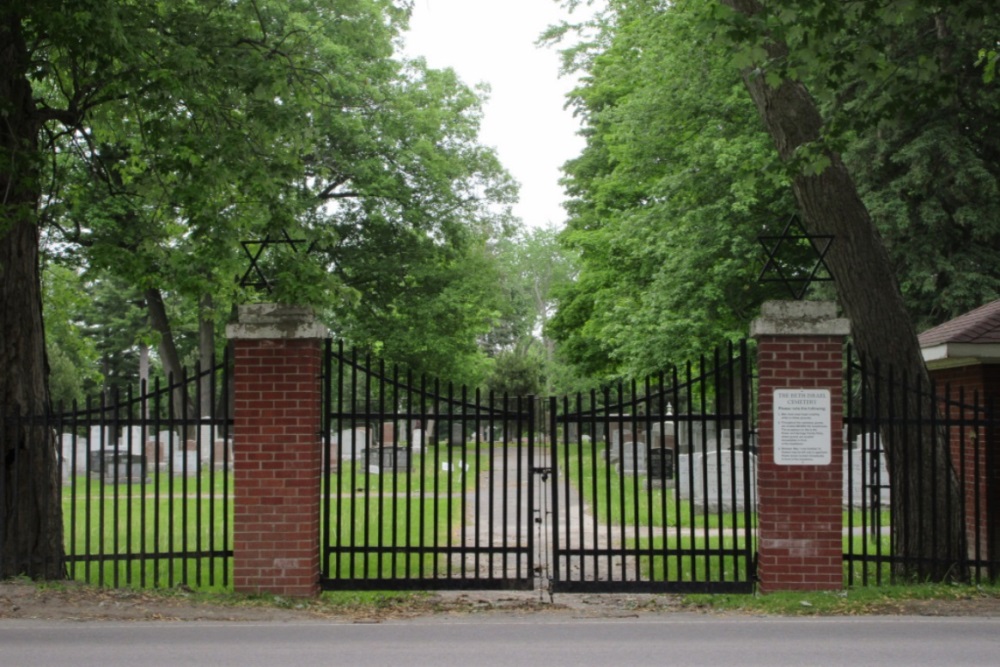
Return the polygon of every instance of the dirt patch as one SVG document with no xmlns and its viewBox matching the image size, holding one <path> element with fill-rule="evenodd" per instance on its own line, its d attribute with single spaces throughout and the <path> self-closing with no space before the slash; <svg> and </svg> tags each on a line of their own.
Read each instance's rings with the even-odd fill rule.
<svg viewBox="0 0 1000 667">
<path fill-rule="evenodd" d="M 180 589 L 168 593 L 98 588 L 70 582 L 54 586 L 37 586 L 28 582 L 0 582 L 0 619 L 39 619 L 77 621 L 186 621 L 285 622 L 307 620 L 332 620 L 361 623 L 421 617 L 484 614 L 532 615 L 536 614 L 561 615 L 570 618 L 625 618 L 678 613 L 718 613 L 711 609 L 687 606 L 681 596 L 662 595 L 558 594 L 552 599 L 537 592 L 503 591 L 430 593 L 376 604 L 334 605 L 322 600 L 270 599 L 266 602 L 202 597 Z M 1000 599 L 991 596 L 971 597 L 961 599 L 889 600 L 866 606 L 862 613 L 872 614 L 1000 617 Z"/>
</svg>

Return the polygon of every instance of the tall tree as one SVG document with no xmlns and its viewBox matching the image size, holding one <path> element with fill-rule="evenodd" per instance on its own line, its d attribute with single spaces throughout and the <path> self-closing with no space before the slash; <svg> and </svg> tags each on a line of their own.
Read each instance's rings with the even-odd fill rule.
<svg viewBox="0 0 1000 667">
<path fill-rule="evenodd" d="M 68 241 L 86 248 L 91 269 L 112 270 L 151 297 L 175 295 L 204 306 L 201 314 L 227 312 L 240 240 L 285 231 L 345 252 L 370 222 L 419 231 L 427 242 L 449 246 L 465 226 L 500 224 L 513 189 L 493 153 L 476 144 L 479 98 L 447 73 L 434 73 L 418 62 L 409 67 L 391 58 L 395 41 L 408 18 L 409 0 L 166 0 L 123 4 L 115 0 L 0 0 L 0 193 L 0 362 L 0 411 L 39 416 L 49 411 L 39 280 L 39 237 L 43 222 L 56 222 Z M 50 434 L 4 419 L 0 441 L 0 577 L 19 574 L 51 578 L 63 574 L 56 460 Z M 282 267 L 278 298 L 303 298 L 322 306 L 355 290 L 322 263 L 296 262 Z"/>
<path fill-rule="evenodd" d="M 791 54 L 785 42 L 767 28 L 768 10 L 755 0 L 721 0 L 737 12 L 738 31 L 751 30 L 753 61 L 743 68 L 743 79 L 784 163 L 792 165 L 792 187 L 806 226 L 812 233 L 836 237 L 826 259 L 833 274 L 840 302 L 852 325 L 853 337 L 862 356 L 870 360 L 878 359 L 906 377 L 929 384 L 914 327 L 905 308 L 888 253 L 839 153 L 824 145 L 824 121 L 817 104 L 802 81 L 789 75 L 780 64 L 777 72 L 770 69 L 772 63 L 789 63 Z M 894 493 L 894 507 L 900 509 L 894 520 L 895 542 L 902 556 L 913 559 L 900 569 L 913 576 L 938 580 L 952 576 L 962 577 L 966 546 L 959 490 L 946 443 L 939 437 L 902 437 L 903 427 L 885 433 L 891 478 L 921 480 L 921 484 L 899 485 L 913 494 L 932 487 L 940 501 L 939 511 L 918 514 L 919 500 Z M 915 414 L 912 406 L 889 405 L 887 400 L 878 408 L 885 414 Z M 804 4 L 800 9 L 812 16 L 815 8 Z M 917 455 L 906 448 L 922 447 L 928 450 Z M 838 10 L 837 6 L 819 2 L 820 8 Z"/>
<path fill-rule="evenodd" d="M 673 5 L 667 12 L 654 0 L 609 3 L 609 11 L 599 22 L 594 56 L 583 60 L 587 75 L 570 99 L 584 121 L 587 144 L 582 155 L 566 164 L 569 222 L 561 240 L 581 254 L 578 282 L 561 292 L 551 330 L 563 351 L 590 373 L 644 375 L 707 352 L 722 340 L 743 337 L 747 323 L 761 301 L 778 293 L 772 286 L 757 283 L 759 247 L 755 236 L 780 230 L 794 208 L 784 175 L 768 172 L 774 154 L 755 110 L 728 66 L 729 54 L 702 34 L 698 13 L 691 4 Z"/>
</svg>

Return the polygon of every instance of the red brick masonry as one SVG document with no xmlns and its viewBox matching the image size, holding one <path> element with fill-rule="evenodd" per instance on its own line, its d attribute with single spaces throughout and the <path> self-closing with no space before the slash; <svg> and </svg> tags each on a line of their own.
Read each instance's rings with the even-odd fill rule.
<svg viewBox="0 0 1000 667">
<path fill-rule="evenodd" d="M 234 590 L 247 593 L 269 593 L 296 597 L 313 596 L 319 594 L 319 533 L 321 449 L 320 443 L 321 417 L 320 383 L 322 344 L 319 339 L 255 340 L 235 340 L 235 400 L 234 459 L 235 483 L 234 550 Z"/>
<path fill-rule="evenodd" d="M 842 545 L 842 485 L 843 343 L 848 326 L 845 320 L 837 320 L 832 305 L 801 303 L 773 304 L 754 325 L 758 348 L 759 391 L 758 396 L 758 574 L 760 590 L 765 593 L 783 590 L 835 590 L 843 588 Z M 778 389 L 828 390 L 830 400 L 830 463 L 825 465 L 807 464 L 778 465 L 775 460 L 774 394 Z"/>
</svg>

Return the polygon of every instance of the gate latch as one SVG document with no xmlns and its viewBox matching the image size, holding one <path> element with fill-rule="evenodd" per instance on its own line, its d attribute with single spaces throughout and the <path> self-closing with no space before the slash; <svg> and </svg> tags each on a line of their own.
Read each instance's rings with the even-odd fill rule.
<svg viewBox="0 0 1000 667">
<path fill-rule="evenodd" d="M 537 475 L 541 475 L 543 482 L 547 481 L 547 477 L 552 473 L 552 467 L 532 467 L 532 473 Z"/>
</svg>

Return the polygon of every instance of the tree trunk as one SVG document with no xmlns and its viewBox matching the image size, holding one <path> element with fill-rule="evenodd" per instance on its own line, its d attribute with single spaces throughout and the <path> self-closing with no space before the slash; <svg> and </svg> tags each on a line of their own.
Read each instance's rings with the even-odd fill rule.
<svg viewBox="0 0 1000 667">
<path fill-rule="evenodd" d="M 886 249 L 839 154 L 825 153 L 831 164 L 818 175 L 795 174 L 792 187 L 808 232 L 835 237 L 826 257 L 844 312 L 852 323 L 852 336 L 862 359 L 895 369 L 896 377 L 905 377 L 910 386 L 931 386 L 912 322 L 908 316 Z M 947 444 L 940 434 L 898 425 L 882 431 L 893 489 L 893 554 L 909 559 L 895 568 L 898 574 L 920 579 L 967 578 L 969 569 L 959 564 L 967 557 L 961 497 Z M 822 118 L 806 87 L 797 81 L 785 80 L 777 87 L 768 86 L 761 68 L 743 70 L 744 81 L 783 161 L 791 161 L 802 146 L 821 139 Z M 884 392 L 877 408 L 880 417 L 922 414 L 916 398 Z M 723 0 L 724 4 L 750 17 L 762 10 L 757 0 Z M 770 59 L 787 58 L 786 46 L 772 42 L 767 46 Z M 930 504 L 929 497 L 937 500 L 935 511 L 917 512 Z"/>
<path fill-rule="evenodd" d="M 161 292 L 155 288 L 150 288 L 145 291 L 145 299 L 148 309 L 150 326 L 160 334 L 158 349 L 168 383 L 172 388 L 172 415 L 175 419 L 182 420 L 193 417 L 193 406 L 188 403 L 188 398 L 184 382 L 184 370 L 181 364 L 172 333 Z M 187 441 L 188 435 L 186 428 L 181 438 Z"/>
<path fill-rule="evenodd" d="M 58 460 L 52 430 L 22 417 L 41 418 L 49 413 L 49 403 L 41 303 L 37 209 L 41 195 L 39 175 L 38 134 L 40 127 L 35 113 L 30 84 L 25 77 L 29 64 L 18 15 L 8 8 L 0 11 L 0 198 L 0 579 L 20 575 L 51 579 L 65 577 L 64 553 Z"/>
<path fill-rule="evenodd" d="M 199 308 L 199 366 L 202 376 L 199 382 L 200 389 L 199 408 L 201 417 L 206 417 L 212 414 L 213 405 L 212 384 L 212 373 L 215 351 L 215 324 L 213 308 L 213 299 L 211 294 L 204 294 L 200 301 Z"/>
</svg>

